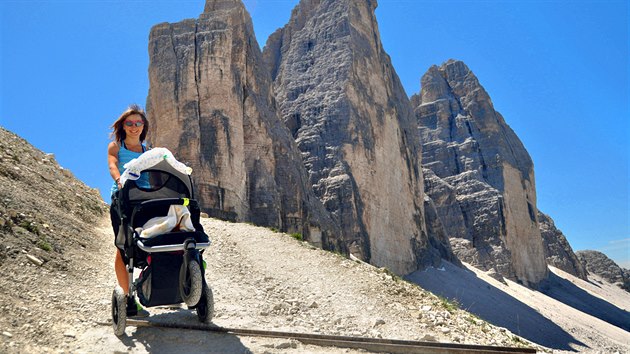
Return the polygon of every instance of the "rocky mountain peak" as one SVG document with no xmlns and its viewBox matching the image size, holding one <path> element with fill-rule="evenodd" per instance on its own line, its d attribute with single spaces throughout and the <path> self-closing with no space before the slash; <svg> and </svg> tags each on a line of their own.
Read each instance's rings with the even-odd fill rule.
<svg viewBox="0 0 630 354">
<path fill-rule="evenodd" d="M 630 292 L 630 270 L 621 267 L 603 253 L 595 250 L 584 250 L 582 251 L 577 251 L 576 256 L 589 273 L 596 274 L 609 282 L 615 284 L 629 292 Z"/>
<path fill-rule="evenodd" d="M 421 90 L 421 102 L 432 102 L 441 99 L 449 98 L 450 92 L 449 86 L 438 66 L 434 65 L 433 64 L 421 78 L 421 87 L 426 88 L 426 90 Z"/>
<path fill-rule="evenodd" d="M 379 266 L 386 266 L 396 273 L 405 274 L 427 264 L 439 263 L 441 252 L 451 252 L 448 244 L 443 248 L 432 246 L 441 243 L 436 238 L 432 244 L 428 238 L 425 225 L 422 171 L 420 164 L 420 146 L 416 132 L 416 123 L 407 97 L 388 56 L 383 50 L 374 11 L 377 1 L 362 1 L 302 0 L 294 10 L 288 24 L 270 37 L 264 49 L 265 61 L 274 80 L 274 89 L 282 118 L 296 140 L 316 195 L 343 230 L 338 243 L 340 249 Z"/>
<path fill-rule="evenodd" d="M 318 231 L 304 233 L 317 235 L 312 241 L 387 267 L 402 275 L 424 264 L 434 264 L 451 249 L 443 238 L 428 241 L 423 218 L 422 173 L 419 163 L 420 146 L 415 133 L 415 119 L 401 85 L 382 46 L 374 12 L 378 2 L 303 0 L 296 6 L 287 25 L 272 35 L 265 46 L 264 62 L 256 47 L 250 18 L 240 1 L 207 1 L 200 19 L 156 26 L 152 31 L 150 47 L 151 59 L 151 88 L 147 105 L 150 116 L 157 120 L 151 133 L 154 144 L 171 147 L 203 175 L 196 185 L 205 206 L 214 214 L 271 226 L 299 225 L 286 230 L 305 230 L 304 224 L 329 225 L 328 229 L 341 228 L 335 237 L 328 238 Z M 273 82 L 281 120 L 277 120 L 276 105 L 272 97 L 269 76 Z M 183 131 L 176 126 L 182 123 L 200 128 L 194 131 Z M 263 62 L 267 65 L 268 73 L 259 72 Z M 308 201 L 297 203 L 292 195 Z M 382 181 L 391 181 L 386 188 L 381 187 Z"/>
<path fill-rule="evenodd" d="M 547 260 L 547 263 L 566 272 L 582 279 L 586 280 L 588 273 L 585 267 L 580 261 L 574 252 L 564 234 L 556 227 L 554 222 L 549 215 L 544 214 L 539 209 L 538 214 L 538 218 L 541 234 L 545 247 L 544 247 Z"/>
<path fill-rule="evenodd" d="M 206 0 L 203 13 L 211 13 L 217 11 L 222 11 L 236 9 L 244 9 L 244 6 L 241 0 Z"/>
<path fill-rule="evenodd" d="M 439 70 L 453 92 L 458 97 L 464 97 L 480 89 L 484 99 L 490 99 L 486 92 L 480 84 L 477 78 L 464 62 L 457 60 L 451 59 L 440 66 Z"/>
<path fill-rule="evenodd" d="M 278 116 L 272 93 L 270 77 L 263 64 L 262 56 L 254 34 L 251 19 L 240 1 L 208 1 L 200 18 L 172 24 L 161 24 L 152 28 L 149 41 L 150 63 L 149 72 L 150 88 L 146 109 L 152 122 L 149 138 L 153 145 L 167 147 L 176 154 L 177 158 L 193 167 L 196 189 L 202 208 L 211 215 L 225 219 L 246 221 L 302 235 L 316 244 L 327 244 L 327 237 L 335 228 L 323 207 L 310 188 L 295 142 Z"/>
<path fill-rule="evenodd" d="M 545 279 L 547 274 L 542 240 L 537 219 L 533 164 L 529 155 L 516 135 L 493 106 L 489 96 L 471 70 L 462 61 L 450 60 L 439 66 L 432 66 L 421 79 L 421 93 L 412 97 L 419 126 L 419 133 L 423 146 L 422 163 L 439 178 L 443 179 L 450 188 L 437 190 L 427 189 L 427 195 L 444 203 L 435 203 L 439 216 L 458 223 L 444 224 L 456 233 L 450 233 L 451 241 L 460 259 L 488 270 L 495 270 L 498 274 L 533 285 Z M 457 230 L 468 229 L 465 234 Z"/>
</svg>

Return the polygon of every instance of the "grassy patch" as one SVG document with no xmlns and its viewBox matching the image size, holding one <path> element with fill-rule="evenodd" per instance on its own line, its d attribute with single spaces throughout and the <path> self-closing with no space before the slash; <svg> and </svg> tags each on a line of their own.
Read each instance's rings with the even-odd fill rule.
<svg viewBox="0 0 630 354">
<path fill-rule="evenodd" d="M 348 257 L 339 250 L 335 250 L 337 249 L 333 250 L 329 250 L 329 252 L 330 252 L 336 256 L 342 259 L 347 259 Z"/>
<path fill-rule="evenodd" d="M 512 339 L 513 342 L 521 344 L 527 344 L 523 339 L 517 336 L 513 336 Z"/>
<path fill-rule="evenodd" d="M 52 249 L 52 245 L 47 241 L 45 237 L 40 237 L 40 238 L 37 243 L 37 246 L 41 249 L 45 251 L 50 252 Z"/>
<path fill-rule="evenodd" d="M 23 220 L 17 225 L 27 230 L 32 233 L 39 235 L 40 233 L 39 228 L 33 223 L 26 220 Z"/>
<path fill-rule="evenodd" d="M 449 313 L 453 313 L 459 309 L 459 305 L 457 301 L 456 300 L 452 301 L 451 301 L 444 297 L 440 296 L 438 296 L 442 305 Z"/>
<path fill-rule="evenodd" d="M 290 236 L 299 241 L 303 241 L 303 235 L 300 233 L 291 233 Z"/>
<path fill-rule="evenodd" d="M 477 316 L 471 313 L 468 314 L 470 315 L 466 317 L 465 320 L 470 323 L 474 325 L 477 325 L 480 318 Z"/>
</svg>

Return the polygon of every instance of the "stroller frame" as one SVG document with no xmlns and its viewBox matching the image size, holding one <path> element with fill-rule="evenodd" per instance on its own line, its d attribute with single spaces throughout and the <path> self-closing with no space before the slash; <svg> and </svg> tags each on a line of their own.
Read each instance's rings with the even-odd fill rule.
<svg viewBox="0 0 630 354">
<path fill-rule="evenodd" d="M 209 323 L 213 314 L 214 306 L 212 290 L 205 281 L 205 264 L 202 255 L 211 243 L 199 221 L 200 211 L 198 203 L 194 198 L 194 191 L 191 177 L 175 169 L 166 161 L 162 161 L 143 171 L 142 175 L 146 177 L 143 185 L 132 180 L 127 181 L 121 190 L 116 193 L 113 202 L 120 221 L 115 243 L 122 252 L 128 274 L 129 285 L 128 294 L 125 296 L 123 289 L 117 286 L 112 295 L 112 319 L 115 335 L 120 336 L 124 334 L 127 314 L 133 317 L 137 312 L 135 297 L 137 292 L 141 304 L 148 307 L 184 303 L 191 309 L 196 309 L 199 321 Z M 168 232 L 149 239 L 141 239 L 139 226 L 143 225 L 154 212 L 164 215 L 166 210 L 173 205 L 183 205 L 190 210 L 192 223 L 196 231 L 182 232 Z M 134 268 L 141 268 L 142 272 L 138 279 L 134 281 Z M 166 276 L 152 277 L 153 270 L 165 272 Z M 159 285 L 156 290 L 153 282 Z M 175 268 L 179 267 L 179 275 Z"/>
</svg>

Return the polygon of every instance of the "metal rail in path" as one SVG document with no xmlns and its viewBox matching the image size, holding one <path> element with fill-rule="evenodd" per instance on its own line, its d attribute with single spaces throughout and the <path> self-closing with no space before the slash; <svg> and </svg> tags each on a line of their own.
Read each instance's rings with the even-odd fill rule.
<svg viewBox="0 0 630 354">
<path fill-rule="evenodd" d="M 145 320 L 127 319 L 127 325 L 139 327 L 155 327 L 196 330 L 220 333 L 227 333 L 242 336 L 250 336 L 294 339 L 306 344 L 322 346 L 329 346 L 358 349 L 362 349 L 374 352 L 379 352 L 407 354 L 415 353 L 430 354 L 489 354 L 512 353 L 536 353 L 536 349 L 526 348 L 508 347 L 431 342 L 361 337 L 341 336 L 302 333 L 248 329 L 228 328 L 214 325 L 194 324 L 181 324 L 158 322 Z"/>
</svg>

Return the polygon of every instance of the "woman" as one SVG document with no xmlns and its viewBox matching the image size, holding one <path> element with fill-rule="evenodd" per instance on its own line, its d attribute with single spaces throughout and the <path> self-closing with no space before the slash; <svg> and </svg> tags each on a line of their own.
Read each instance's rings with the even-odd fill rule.
<svg viewBox="0 0 630 354">
<path fill-rule="evenodd" d="M 117 190 L 121 189 L 120 178 L 125 169 L 123 166 L 130 161 L 138 157 L 148 149 L 143 143 L 146 137 L 149 126 L 145 113 L 138 105 L 130 105 L 112 125 L 113 132 L 111 134 L 112 141 L 108 144 L 108 164 L 110 175 L 114 181 L 111 190 L 111 196 L 113 197 Z M 117 249 L 115 259 L 115 271 L 118 283 L 127 295 L 129 287 L 129 279 L 128 274 L 123 257 L 122 250 Z M 114 208 L 113 200 L 110 209 L 110 214 L 115 238 L 120 224 L 120 219 Z M 148 315 L 148 313 L 137 304 L 138 316 Z M 132 312 L 127 315 L 134 315 Z"/>
</svg>

